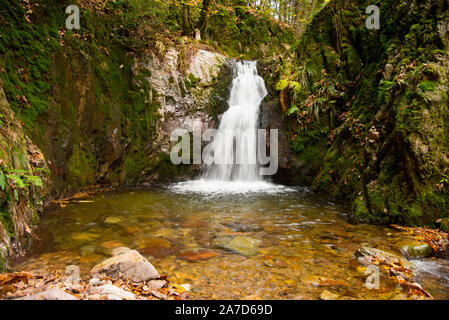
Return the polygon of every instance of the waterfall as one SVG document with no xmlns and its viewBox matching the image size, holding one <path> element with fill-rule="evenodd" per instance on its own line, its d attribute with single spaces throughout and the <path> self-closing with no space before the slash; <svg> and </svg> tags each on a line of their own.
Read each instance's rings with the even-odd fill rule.
<svg viewBox="0 0 449 320">
<path fill-rule="evenodd" d="M 207 180 L 234 181 L 257 181 L 262 179 L 258 170 L 259 168 L 257 158 L 257 129 L 260 104 L 267 93 L 264 81 L 257 73 L 256 61 L 244 61 L 242 62 L 236 62 L 234 68 L 234 76 L 228 104 L 229 108 L 223 115 L 216 135 L 213 140 L 205 149 L 207 153 L 205 159 L 206 163 L 211 163 L 205 167 L 202 177 Z"/>
<path fill-rule="evenodd" d="M 294 189 L 264 181 L 259 172 L 257 152 L 257 131 L 260 105 L 267 92 L 264 81 L 258 74 L 255 61 L 244 61 L 234 63 L 232 86 L 228 103 L 229 107 L 222 117 L 217 131 L 212 141 L 203 150 L 205 164 L 200 179 L 176 183 L 168 188 L 177 193 L 196 193 L 209 195 L 265 193 L 270 194 L 294 192 Z"/>
</svg>

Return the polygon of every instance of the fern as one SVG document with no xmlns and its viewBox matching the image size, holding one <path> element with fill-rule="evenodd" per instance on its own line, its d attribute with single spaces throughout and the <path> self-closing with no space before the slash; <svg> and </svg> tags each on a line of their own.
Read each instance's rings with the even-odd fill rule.
<svg viewBox="0 0 449 320">
<path fill-rule="evenodd" d="M 284 90 L 288 87 L 289 83 L 289 81 L 284 79 L 282 80 L 280 80 L 276 85 L 276 90 L 280 91 Z"/>
<path fill-rule="evenodd" d="M 297 106 L 293 106 L 287 111 L 287 115 L 289 116 L 297 112 L 298 111 L 299 111 L 298 107 Z"/>
<path fill-rule="evenodd" d="M 6 177 L 10 178 L 12 180 L 21 188 L 25 188 L 25 183 L 20 176 L 12 174 L 7 174 Z"/>
<path fill-rule="evenodd" d="M 40 177 L 32 175 L 25 175 L 24 177 L 29 184 L 39 187 L 43 187 L 43 183 Z"/>
</svg>

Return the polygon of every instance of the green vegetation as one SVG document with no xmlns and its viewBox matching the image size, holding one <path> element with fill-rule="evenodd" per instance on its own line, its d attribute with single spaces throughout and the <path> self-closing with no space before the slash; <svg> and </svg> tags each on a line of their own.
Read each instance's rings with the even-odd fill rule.
<svg viewBox="0 0 449 320">
<path fill-rule="evenodd" d="M 371 31 L 365 28 L 363 11 L 370 3 L 366 1 L 351 2 L 335 1 L 317 14 L 303 36 L 294 47 L 295 61 L 283 66 L 277 87 L 286 105 L 288 133 L 294 150 L 300 160 L 308 159 L 308 170 L 299 172 L 298 181 L 308 181 L 315 190 L 325 191 L 353 202 L 353 220 L 382 223 L 419 224 L 435 225 L 437 217 L 447 217 L 449 210 L 448 196 L 449 192 L 445 178 L 448 166 L 449 118 L 447 84 L 448 73 L 445 64 L 449 59 L 447 48 L 437 30 L 436 19 L 447 19 L 448 13 L 440 9 L 437 2 L 423 1 L 412 10 L 405 2 L 391 0 L 380 3 L 382 22 L 381 29 Z M 285 80 L 301 83 L 300 88 L 308 88 L 301 93 L 299 89 L 291 90 Z M 315 176 L 312 182 L 303 176 Z"/>
</svg>

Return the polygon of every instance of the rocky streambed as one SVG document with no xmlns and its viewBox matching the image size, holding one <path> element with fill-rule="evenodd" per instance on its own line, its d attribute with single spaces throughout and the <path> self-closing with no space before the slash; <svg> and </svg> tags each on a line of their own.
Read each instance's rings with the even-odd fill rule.
<svg viewBox="0 0 449 320">
<path fill-rule="evenodd" d="M 12 266 L 13 270 L 25 273 L 15 281 L 2 283 L 2 298 L 54 298 L 55 290 L 63 299 L 68 294 L 77 299 L 340 299 L 449 299 L 449 263 L 443 257 L 447 251 L 447 234 L 425 229 L 408 229 L 362 224 L 354 225 L 349 222 L 346 207 L 303 189 L 296 189 L 275 193 L 214 194 L 204 195 L 162 188 L 156 190 L 101 193 L 93 196 L 64 203 L 58 208 L 47 209 L 29 255 Z M 73 268 L 79 271 L 80 284 L 67 283 L 67 278 L 73 279 Z"/>
</svg>

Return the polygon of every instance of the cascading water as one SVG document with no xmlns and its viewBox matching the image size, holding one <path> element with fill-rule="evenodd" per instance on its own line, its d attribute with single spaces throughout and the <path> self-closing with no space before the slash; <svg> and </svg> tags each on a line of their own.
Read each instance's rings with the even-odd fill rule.
<svg viewBox="0 0 449 320">
<path fill-rule="evenodd" d="M 273 184 L 263 180 L 263 178 L 259 173 L 259 168 L 257 156 L 257 129 L 259 117 L 259 107 L 267 92 L 264 81 L 258 74 L 256 61 L 235 62 L 234 69 L 234 78 L 228 103 L 229 108 L 223 115 L 217 132 L 213 140 L 204 150 L 206 154 L 204 157 L 205 163 L 200 179 L 178 183 L 171 186 L 171 190 L 177 192 L 220 193 L 245 193 L 262 192 L 273 193 L 296 190 L 283 186 Z"/>
<path fill-rule="evenodd" d="M 217 134 L 214 139 L 208 147 L 211 152 L 206 155 L 205 161 L 212 164 L 206 166 L 203 176 L 206 180 L 233 181 L 257 181 L 262 180 L 258 170 L 259 168 L 256 157 L 257 153 L 257 135 L 256 133 L 258 121 L 260 104 L 267 93 L 264 81 L 257 73 L 256 61 L 244 61 L 235 63 L 234 76 L 229 102 L 229 108 L 223 115 L 218 130 Z"/>
</svg>

